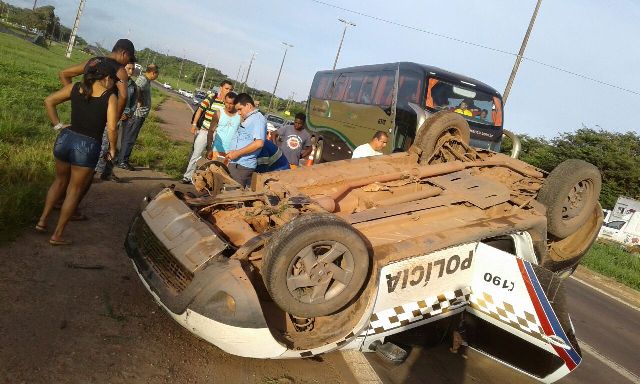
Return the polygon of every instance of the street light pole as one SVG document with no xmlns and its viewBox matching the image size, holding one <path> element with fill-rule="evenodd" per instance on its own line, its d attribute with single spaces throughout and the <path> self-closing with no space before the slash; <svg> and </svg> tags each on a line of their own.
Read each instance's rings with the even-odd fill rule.
<svg viewBox="0 0 640 384">
<path fill-rule="evenodd" d="M 527 31 L 524 38 L 519 52 L 517 56 L 509 79 L 503 94 L 503 104 L 506 104 L 507 99 L 518 69 L 526 48 L 527 43 L 530 35 L 537 16 L 538 11 L 542 0 L 538 0 L 530 21 Z"/>
<path fill-rule="evenodd" d="M 66 57 L 70 59 L 72 51 L 74 45 L 76 36 L 80 21 L 80 19 L 84 6 L 85 0 L 80 0 L 80 1 L 76 17 L 67 48 L 66 53 Z"/>
<path fill-rule="evenodd" d="M 288 49 L 293 47 L 294 46 L 285 42 L 281 42 L 285 47 L 285 49 L 283 57 L 274 88 L 272 94 L 268 108 L 269 111 L 271 111 L 272 104 L 275 94 L 283 66 L 286 56 Z"/>
<path fill-rule="evenodd" d="M 343 33 L 341 38 L 338 50 L 335 59 L 333 66 L 333 70 L 335 70 L 336 66 L 339 56 L 343 42 L 346 32 L 348 26 L 356 26 L 356 24 L 352 22 L 342 19 L 337 19 L 341 22 L 345 24 L 344 27 Z"/>
</svg>

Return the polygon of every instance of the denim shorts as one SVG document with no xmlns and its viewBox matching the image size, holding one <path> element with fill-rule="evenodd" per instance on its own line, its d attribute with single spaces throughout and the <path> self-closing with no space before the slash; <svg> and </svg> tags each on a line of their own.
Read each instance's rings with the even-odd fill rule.
<svg viewBox="0 0 640 384">
<path fill-rule="evenodd" d="M 54 157 L 59 160 L 76 166 L 94 168 L 98 162 L 101 148 L 101 143 L 93 138 L 75 132 L 67 128 L 62 130 L 59 134 L 56 140 L 53 151 Z"/>
</svg>

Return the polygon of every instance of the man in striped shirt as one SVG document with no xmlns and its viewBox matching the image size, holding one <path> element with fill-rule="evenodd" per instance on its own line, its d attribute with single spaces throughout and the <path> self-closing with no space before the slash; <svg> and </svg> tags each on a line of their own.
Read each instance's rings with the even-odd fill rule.
<svg viewBox="0 0 640 384">
<path fill-rule="evenodd" d="M 193 174 L 196 168 L 196 163 L 200 158 L 207 147 L 207 138 L 209 130 L 213 125 L 214 130 L 220 114 L 224 111 L 224 100 L 227 94 L 233 90 L 233 84 L 227 80 L 223 80 L 220 85 L 220 90 L 216 97 L 212 95 L 206 97 L 201 103 L 198 110 L 195 114 L 191 126 L 191 133 L 194 134 L 194 139 L 191 156 L 186 170 L 183 176 L 182 183 L 191 183 Z M 201 128 L 197 128 L 196 124 L 203 112 L 205 114 Z"/>
</svg>

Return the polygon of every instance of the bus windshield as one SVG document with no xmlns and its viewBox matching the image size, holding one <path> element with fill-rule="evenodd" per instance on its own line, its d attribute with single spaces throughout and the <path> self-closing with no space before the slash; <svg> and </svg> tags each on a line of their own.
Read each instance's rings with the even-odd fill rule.
<svg viewBox="0 0 640 384">
<path fill-rule="evenodd" d="M 457 84 L 453 84 L 434 78 L 429 78 L 426 101 L 426 107 L 431 111 L 448 110 L 461 114 L 470 122 L 475 123 L 488 128 L 492 126 L 501 128 L 503 119 L 502 112 L 502 103 L 500 98 L 494 95 L 477 90 L 471 85 Z"/>
</svg>

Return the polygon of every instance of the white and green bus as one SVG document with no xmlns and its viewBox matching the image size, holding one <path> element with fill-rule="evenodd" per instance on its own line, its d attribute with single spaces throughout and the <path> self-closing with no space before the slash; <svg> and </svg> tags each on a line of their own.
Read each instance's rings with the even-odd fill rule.
<svg viewBox="0 0 640 384">
<path fill-rule="evenodd" d="M 503 105 L 501 93 L 480 81 L 434 67 L 408 62 L 393 63 L 362 66 L 316 72 L 307 104 L 307 126 L 322 143 L 316 154 L 316 161 L 330 161 L 350 158 L 352 151 L 356 146 L 370 141 L 374 133 L 379 130 L 389 132 L 390 143 L 385 150 L 389 152 L 405 151 L 411 146 L 418 130 L 429 115 L 442 110 L 448 110 L 459 113 L 466 119 L 470 128 L 472 146 L 496 151 L 500 149 L 503 133 Z"/>
</svg>

